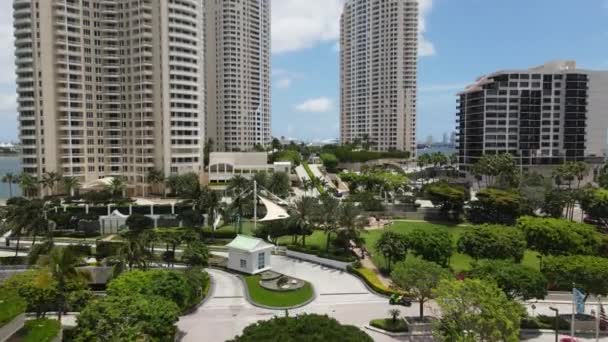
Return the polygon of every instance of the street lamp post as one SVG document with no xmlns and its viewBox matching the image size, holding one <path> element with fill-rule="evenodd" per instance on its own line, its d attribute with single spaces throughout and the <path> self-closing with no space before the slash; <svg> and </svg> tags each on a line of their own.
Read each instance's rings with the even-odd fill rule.
<svg viewBox="0 0 608 342">
<path fill-rule="evenodd" d="M 549 307 L 550 310 L 555 312 L 555 324 L 554 322 L 555 328 L 555 342 L 558 342 L 559 328 L 559 311 L 557 308 L 553 307 Z"/>
</svg>

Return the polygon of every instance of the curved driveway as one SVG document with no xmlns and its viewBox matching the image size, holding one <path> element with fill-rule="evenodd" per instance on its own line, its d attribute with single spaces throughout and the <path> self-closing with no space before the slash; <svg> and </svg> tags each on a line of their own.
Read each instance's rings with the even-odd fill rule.
<svg viewBox="0 0 608 342">
<path fill-rule="evenodd" d="M 283 274 L 306 280 L 312 284 L 315 290 L 317 297 L 312 303 L 334 303 L 355 302 L 359 303 L 366 302 L 385 302 L 385 299 L 370 292 L 364 284 L 359 279 L 345 271 L 342 271 L 312 263 L 283 256 L 273 255 L 271 263 L 273 270 Z"/>
<path fill-rule="evenodd" d="M 317 297 L 309 305 L 289 311 L 290 315 L 304 313 L 327 314 L 347 324 L 352 324 L 363 328 L 371 319 L 386 316 L 390 307 L 387 300 L 369 292 L 359 279 L 347 273 L 314 264 L 285 257 L 273 255 L 271 262 L 272 268 L 276 271 L 306 280 L 313 284 Z M 220 270 L 208 269 L 214 284 L 209 299 L 194 312 L 179 319 L 178 327 L 182 336 L 181 341 L 186 342 L 211 341 L 224 341 L 240 334 L 245 327 L 260 320 L 265 320 L 285 314 L 285 310 L 270 310 L 256 307 L 247 302 L 244 296 L 243 284 L 237 276 Z M 368 332 L 376 341 L 394 341 L 394 339 L 384 335 Z M 416 314 L 418 308 L 400 308 L 403 314 Z"/>
</svg>

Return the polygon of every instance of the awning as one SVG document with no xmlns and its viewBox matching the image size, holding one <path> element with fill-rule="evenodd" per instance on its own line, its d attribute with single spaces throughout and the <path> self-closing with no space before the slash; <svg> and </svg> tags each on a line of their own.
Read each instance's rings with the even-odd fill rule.
<svg viewBox="0 0 608 342">
<path fill-rule="evenodd" d="M 285 209 L 277 204 L 266 198 L 258 195 L 258 197 L 266 208 L 267 212 L 266 216 L 258 222 L 265 222 L 279 220 L 289 218 L 289 215 Z"/>
</svg>

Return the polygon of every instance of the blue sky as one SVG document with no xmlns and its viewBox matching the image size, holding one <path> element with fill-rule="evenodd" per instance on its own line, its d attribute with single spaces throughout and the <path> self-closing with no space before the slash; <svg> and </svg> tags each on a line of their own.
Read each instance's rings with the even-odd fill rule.
<svg viewBox="0 0 608 342">
<path fill-rule="evenodd" d="M 608 69 L 608 2 L 601 0 L 433 0 L 430 8 L 424 11 L 425 27 L 424 40 L 435 48 L 434 54 L 420 57 L 419 69 L 418 139 L 423 141 L 430 133 L 440 140 L 443 133 L 454 130 L 456 99 L 454 94 L 483 74 L 500 69 L 531 67 L 552 59 L 575 59 L 581 67 L 593 69 Z M 335 41 L 323 41 L 310 49 L 274 54 L 272 68 L 282 72 L 288 70 L 298 75 L 287 89 L 279 89 L 280 76 L 274 75 L 273 100 L 273 131 L 274 135 L 311 139 L 324 139 L 338 136 L 339 96 L 339 83 L 338 54 L 335 48 Z M 326 98 L 333 104 L 321 112 L 302 112 L 295 109 L 298 104 L 314 98 Z"/>
<path fill-rule="evenodd" d="M 500 69 L 523 68 L 538 65 L 552 59 L 575 59 L 581 67 L 593 69 L 608 69 L 608 0 L 421 0 L 423 26 L 421 35 L 423 46 L 419 67 L 418 140 L 424 140 L 431 134 L 438 140 L 443 133 L 453 130 L 455 123 L 455 93 L 480 75 Z M 343 0 L 272 0 L 273 11 L 272 104 L 273 135 L 314 140 L 337 138 L 339 134 L 339 69 L 337 45 L 339 34 L 339 17 Z M 12 1 L 2 0 L 0 4 L 0 87 L 0 141 L 14 140 L 17 136 L 12 37 L 11 7 Z"/>
</svg>

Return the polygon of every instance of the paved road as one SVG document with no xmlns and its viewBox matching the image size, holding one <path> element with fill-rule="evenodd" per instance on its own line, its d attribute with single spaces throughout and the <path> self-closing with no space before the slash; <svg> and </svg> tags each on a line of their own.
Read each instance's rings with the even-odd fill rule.
<svg viewBox="0 0 608 342">
<path fill-rule="evenodd" d="M 274 270 L 285 274 L 302 278 L 310 281 L 313 285 L 318 297 L 310 304 L 302 308 L 288 311 L 290 315 L 306 312 L 310 313 L 327 314 L 346 324 L 352 324 L 362 328 L 373 318 L 387 317 L 390 306 L 385 299 L 369 292 L 361 282 L 350 274 L 323 267 L 310 263 L 279 256 L 273 256 L 272 263 Z M 242 283 L 236 276 L 222 271 L 209 270 L 215 284 L 210 299 L 193 313 L 180 318 L 178 326 L 183 335 L 182 341 L 224 341 L 240 334 L 245 327 L 260 320 L 266 320 L 276 316 L 281 316 L 285 314 L 284 310 L 272 310 L 264 309 L 253 306 L 246 301 L 243 295 Z M 399 341 L 384 335 L 368 332 L 377 341 Z M 418 306 L 408 308 L 400 307 L 403 314 L 412 316 L 417 314 Z"/>
</svg>

